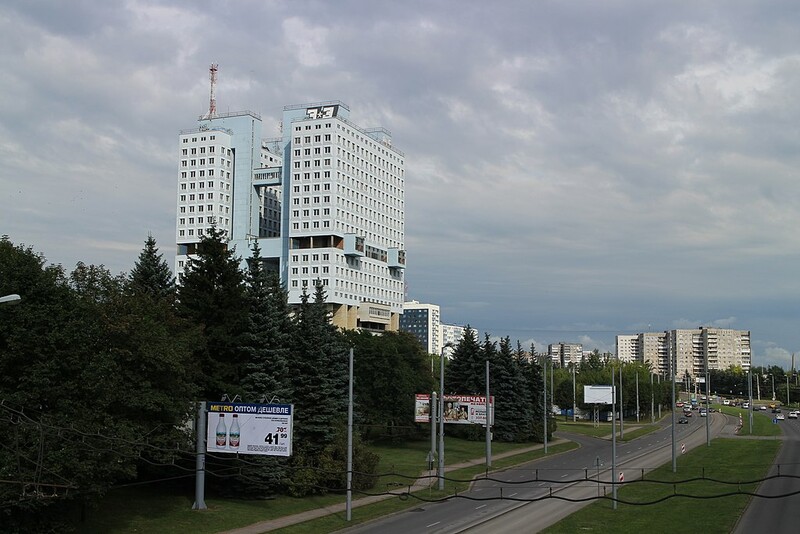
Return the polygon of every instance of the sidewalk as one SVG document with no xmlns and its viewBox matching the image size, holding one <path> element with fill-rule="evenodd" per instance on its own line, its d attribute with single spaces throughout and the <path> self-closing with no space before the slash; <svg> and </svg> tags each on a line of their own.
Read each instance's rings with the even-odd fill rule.
<svg viewBox="0 0 800 534">
<path fill-rule="evenodd" d="M 248 526 L 226 531 L 219 534 L 259 534 L 275 530 L 332 514 L 346 512 L 346 503 L 342 502 L 325 507 L 318 508 L 295 514 L 256 523 Z M 407 493 L 408 488 L 396 490 L 385 495 L 367 496 L 353 499 L 351 504 L 353 509 L 385 500 Z M 424 471 L 411 487 L 411 491 L 414 492 L 428 488 L 432 485 L 437 483 L 436 470 Z M 492 455 L 493 460 L 505 458 L 541 449 L 543 448 L 543 443 L 529 447 Z M 484 464 L 486 457 L 482 457 L 445 467 L 445 473 L 464 468 Z M 549 446 L 566 442 L 566 439 L 555 438 L 548 442 Z"/>
</svg>

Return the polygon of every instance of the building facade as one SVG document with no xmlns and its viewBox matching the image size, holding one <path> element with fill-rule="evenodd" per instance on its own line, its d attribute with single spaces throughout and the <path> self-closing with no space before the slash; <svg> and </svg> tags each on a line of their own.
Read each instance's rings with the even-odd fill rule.
<svg viewBox="0 0 800 534">
<path fill-rule="evenodd" d="M 560 342 L 562 343 L 550 344 L 548 346 L 548 356 L 554 364 L 563 367 L 567 367 L 571 365 L 580 365 L 583 359 L 583 349 L 582 344 Z"/>
<path fill-rule="evenodd" d="M 660 374 L 668 375 L 673 368 L 677 380 L 688 376 L 693 379 L 705 375 L 705 369 L 725 370 L 733 366 L 748 371 L 751 363 L 750 331 L 702 327 L 695 329 L 679 329 L 662 332 L 653 332 L 616 336 L 617 348 L 617 358 L 624 361 L 639 361 L 650 364 L 651 368 Z"/>
<path fill-rule="evenodd" d="M 400 330 L 413 334 L 419 341 L 424 350 L 428 353 L 436 354 L 440 354 L 443 344 L 441 335 L 442 329 L 440 310 L 438 305 L 420 303 L 419 301 L 410 301 L 404 303 L 404 310 L 400 320 Z"/>
<path fill-rule="evenodd" d="M 393 146 L 390 132 L 382 128 L 362 128 L 349 121 L 350 108 L 339 101 L 288 106 L 283 109 L 282 136 L 278 139 L 262 139 L 261 117 L 250 111 L 222 114 L 210 113 L 199 118 L 199 127 L 181 132 L 176 237 L 178 247 L 175 266 L 178 278 L 203 235 L 214 225 L 223 230 L 243 263 L 250 256 L 252 243 L 258 240 L 262 259 L 268 268 L 278 270 L 289 293 L 289 304 L 298 304 L 304 291 L 313 295 L 315 283 L 323 286 L 333 323 L 343 328 L 375 331 L 398 330 L 403 307 L 405 255 L 404 242 L 405 214 L 404 205 L 405 155 Z"/>
<path fill-rule="evenodd" d="M 451 357 L 455 346 L 462 340 L 466 328 L 465 326 L 446 324 L 442 323 L 441 328 L 442 333 L 441 337 L 444 347 L 444 353 L 446 357 Z"/>
</svg>

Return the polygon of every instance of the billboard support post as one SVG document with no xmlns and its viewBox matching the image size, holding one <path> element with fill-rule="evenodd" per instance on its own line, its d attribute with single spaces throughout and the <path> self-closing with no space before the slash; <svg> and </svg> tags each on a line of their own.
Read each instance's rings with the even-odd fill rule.
<svg viewBox="0 0 800 534">
<path fill-rule="evenodd" d="M 205 472 L 205 445 L 204 441 L 206 436 L 206 401 L 200 401 L 198 411 L 196 429 L 197 434 L 196 439 L 196 453 L 197 451 L 196 465 L 195 501 L 192 508 L 194 510 L 206 510 L 207 508 L 204 498 Z"/>
<path fill-rule="evenodd" d="M 353 371 L 354 363 L 353 348 L 350 348 L 349 355 L 349 374 L 348 397 L 348 424 L 347 447 L 347 491 L 346 514 L 346 521 L 350 522 L 352 515 L 352 486 L 353 464 Z"/>
<path fill-rule="evenodd" d="M 486 465 L 487 473 L 491 466 L 491 432 L 492 414 L 490 410 L 490 384 L 489 386 L 490 375 L 489 360 L 486 360 L 486 400 L 485 404 L 486 414 Z"/>
<path fill-rule="evenodd" d="M 435 465 L 436 453 L 436 420 L 437 415 L 437 394 L 434 390 L 431 395 L 431 399 L 429 404 L 429 408 L 431 429 L 431 445 L 428 462 L 428 470 L 433 471 Z"/>
</svg>

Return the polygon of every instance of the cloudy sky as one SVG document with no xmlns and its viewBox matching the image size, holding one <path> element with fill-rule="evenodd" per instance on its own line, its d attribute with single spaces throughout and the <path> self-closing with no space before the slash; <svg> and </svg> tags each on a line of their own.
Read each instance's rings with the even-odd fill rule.
<svg viewBox="0 0 800 534">
<path fill-rule="evenodd" d="M 441 305 L 444 322 L 471 325 L 480 332 L 529 343 L 582 342 L 587 349 L 613 350 L 615 334 L 710 326 L 751 330 L 755 364 L 789 365 L 792 352 L 800 353 L 800 85 L 800 3 L 793 0 L 771 2 L 551 1 L 198 1 L 14 0 L 0 4 L 0 232 L 70 269 L 79 261 L 105 265 L 114 272 L 129 271 L 150 232 L 172 265 L 179 130 L 196 127 L 196 117 L 208 109 L 208 64 L 218 62 L 217 110 L 260 112 L 266 137 L 278 136 L 283 106 L 338 99 L 351 107 L 351 120 L 364 127 L 384 126 L 406 156 L 406 233 L 408 298 Z"/>
</svg>

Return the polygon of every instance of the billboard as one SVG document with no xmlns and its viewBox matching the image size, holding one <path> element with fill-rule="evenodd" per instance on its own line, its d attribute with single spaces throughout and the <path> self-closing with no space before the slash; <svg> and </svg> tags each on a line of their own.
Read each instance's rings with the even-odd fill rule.
<svg viewBox="0 0 800 534">
<path fill-rule="evenodd" d="M 584 404 L 612 404 L 614 390 L 612 386 L 588 385 L 584 385 Z"/>
<path fill-rule="evenodd" d="M 471 424 L 486 425 L 486 396 L 461 395 L 444 395 L 444 422 L 450 424 Z M 430 423 L 430 394 L 417 394 L 415 402 L 415 423 Z M 493 423 L 494 397 L 490 396 L 490 424 Z"/>
<path fill-rule="evenodd" d="M 283 404 L 253 404 L 209 402 L 207 406 L 207 423 L 206 452 L 215 452 L 277 456 L 292 456 L 293 405 Z"/>
</svg>

